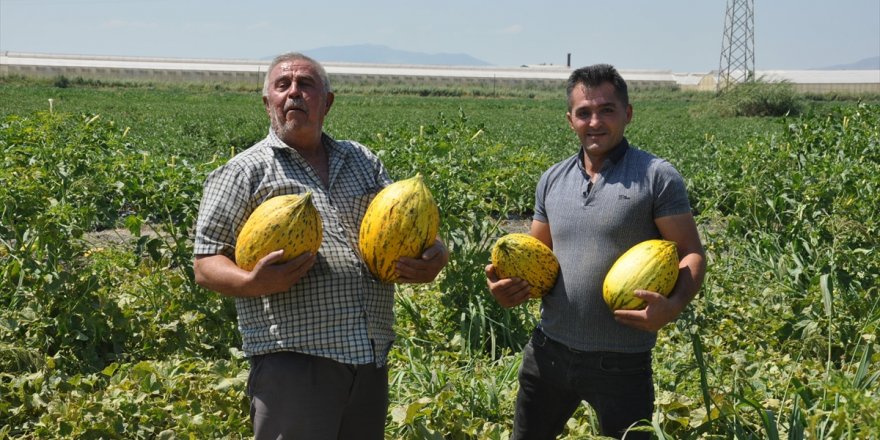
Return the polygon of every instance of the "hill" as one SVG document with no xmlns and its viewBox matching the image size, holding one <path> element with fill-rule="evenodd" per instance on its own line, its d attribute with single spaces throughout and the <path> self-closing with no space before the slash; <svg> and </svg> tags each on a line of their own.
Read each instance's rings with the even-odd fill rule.
<svg viewBox="0 0 880 440">
<path fill-rule="evenodd" d="M 364 45 L 336 46 L 323 47 L 303 51 L 303 53 L 322 62 L 344 62 L 378 64 L 429 65 L 485 66 L 490 66 L 491 64 L 466 54 L 456 53 L 437 53 L 433 54 L 400 50 L 381 45 L 362 44 Z"/>
<path fill-rule="evenodd" d="M 880 56 L 876 56 L 863 59 L 852 63 L 847 64 L 835 65 L 821 68 L 817 70 L 880 70 Z"/>
</svg>

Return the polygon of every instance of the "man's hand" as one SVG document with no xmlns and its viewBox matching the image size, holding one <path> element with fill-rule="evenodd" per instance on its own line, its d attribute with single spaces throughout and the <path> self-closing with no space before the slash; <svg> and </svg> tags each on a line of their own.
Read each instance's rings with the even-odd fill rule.
<svg viewBox="0 0 880 440">
<path fill-rule="evenodd" d="M 255 293 L 259 296 L 283 292 L 287 290 L 302 279 L 315 263 L 316 256 L 307 251 L 293 259 L 283 263 L 275 263 L 283 254 L 283 249 L 272 252 L 257 262 L 254 268 L 250 273 L 250 279 L 248 283 L 251 292 Z"/>
<path fill-rule="evenodd" d="M 437 239 L 434 244 L 423 252 L 420 258 L 413 258 L 401 257 L 396 264 L 396 270 L 398 277 L 396 282 L 401 283 L 426 283 L 434 281 L 437 276 L 449 261 L 449 254 L 448 250 L 441 240 Z"/>
<path fill-rule="evenodd" d="M 489 263 L 485 268 L 489 290 L 501 306 L 506 308 L 510 308 L 526 302 L 530 297 L 530 286 L 528 282 L 517 277 L 511 278 L 499 279 L 494 270 L 494 266 Z"/>
<path fill-rule="evenodd" d="M 676 319 L 684 307 L 678 304 L 670 298 L 667 298 L 657 293 L 644 290 L 636 290 L 634 293 L 636 297 L 643 299 L 647 305 L 644 309 L 638 310 L 620 310 L 614 311 L 614 317 L 617 322 L 641 330 L 651 332 L 656 332 L 670 322 Z"/>
<path fill-rule="evenodd" d="M 194 268 L 196 282 L 202 286 L 228 296 L 241 297 L 258 297 L 283 292 L 301 280 L 316 261 L 316 257 L 309 253 L 305 253 L 285 263 L 275 263 L 283 254 L 283 249 L 271 253 L 260 260 L 251 272 L 246 271 L 240 268 L 229 258 L 223 255 L 200 255 L 195 257 Z"/>
</svg>

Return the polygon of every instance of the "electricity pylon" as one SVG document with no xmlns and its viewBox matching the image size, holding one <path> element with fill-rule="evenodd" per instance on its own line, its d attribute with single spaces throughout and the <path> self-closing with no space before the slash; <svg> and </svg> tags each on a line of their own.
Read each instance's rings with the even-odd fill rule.
<svg viewBox="0 0 880 440">
<path fill-rule="evenodd" d="M 754 47 L 754 0 L 728 0 L 725 17 L 725 24 L 718 72 L 716 79 L 716 92 L 721 92 L 732 84 L 754 80 L 755 74 Z"/>
</svg>

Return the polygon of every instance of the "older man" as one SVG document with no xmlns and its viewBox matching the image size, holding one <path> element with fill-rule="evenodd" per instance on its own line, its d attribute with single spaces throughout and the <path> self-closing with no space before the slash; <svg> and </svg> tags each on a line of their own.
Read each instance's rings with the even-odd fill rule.
<svg viewBox="0 0 880 440">
<path fill-rule="evenodd" d="M 296 438 L 311 439 L 382 439 L 388 403 L 387 355 L 393 342 L 393 285 L 378 281 L 370 273 L 356 252 L 359 225 L 369 202 L 376 193 L 391 182 L 381 161 L 364 146 L 354 141 L 336 141 L 323 131 L 323 122 L 335 100 L 327 74 L 318 62 L 297 52 L 278 56 L 270 63 L 263 90 L 263 100 L 271 125 L 268 136 L 211 173 L 206 180 L 196 230 L 194 271 L 199 285 L 235 298 L 239 329 L 251 366 L 247 389 L 256 439 Z M 323 241 L 316 255 L 307 253 L 280 264 L 281 250 L 270 253 L 250 272 L 240 269 L 233 260 L 236 237 L 252 210 L 272 196 L 310 192 L 323 221 Z M 448 261 L 448 251 L 439 240 L 418 259 L 401 258 L 397 266 L 400 282 L 431 282 Z"/>
</svg>

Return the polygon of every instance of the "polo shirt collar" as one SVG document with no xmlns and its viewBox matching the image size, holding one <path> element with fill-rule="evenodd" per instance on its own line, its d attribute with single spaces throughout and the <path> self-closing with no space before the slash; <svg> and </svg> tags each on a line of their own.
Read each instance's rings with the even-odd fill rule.
<svg viewBox="0 0 880 440">
<path fill-rule="evenodd" d="M 621 142 L 610 152 L 603 167 L 604 168 L 613 165 L 617 165 L 625 155 L 630 146 L 626 138 L 623 138 Z M 583 169 L 584 151 L 582 145 L 577 155 L 578 161 L 578 166 Z"/>
</svg>

